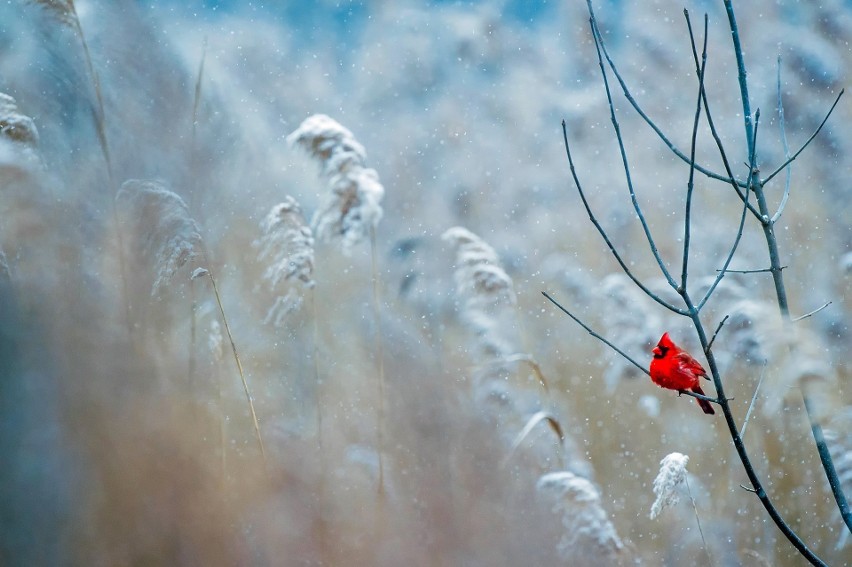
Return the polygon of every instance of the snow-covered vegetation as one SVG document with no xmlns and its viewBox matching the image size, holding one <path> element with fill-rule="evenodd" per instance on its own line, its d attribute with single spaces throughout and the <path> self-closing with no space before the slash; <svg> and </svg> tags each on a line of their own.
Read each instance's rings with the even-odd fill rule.
<svg viewBox="0 0 852 567">
<path fill-rule="evenodd" d="M 0 8 L 0 565 L 330 565 L 801 565 L 801 558 L 768 517 L 749 486 L 722 417 L 703 415 L 690 398 L 656 388 L 644 373 L 585 332 L 540 294 L 547 291 L 643 365 L 664 330 L 696 356 L 702 352 L 692 325 L 647 297 L 625 276 L 591 223 L 574 185 L 563 145 L 562 119 L 588 203 L 633 272 L 666 301 L 678 299 L 662 278 L 630 201 L 584 0 L 460 2 L 169 2 L 16 0 Z M 789 199 L 776 229 L 793 317 L 830 305 L 791 326 L 781 322 L 768 273 L 729 273 L 701 314 L 710 333 L 728 315 L 712 346 L 730 404 L 766 492 L 801 538 L 829 564 L 852 564 L 852 547 L 817 456 L 800 390 L 809 388 L 848 496 L 852 496 L 849 365 L 852 266 L 852 107 L 845 96 L 811 146 L 792 165 Z M 768 175 L 815 131 L 852 70 L 852 11 L 843 0 L 816 3 L 759 0 L 736 3 L 754 110 L 761 108 L 757 165 Z M 605 41 L 635 98 L 678 148 L 688 153 L 698 87 L 682 1 L 593 2 Z M 676 157 L 632 109 L 609 76 L 636 194 L 664 261 L 678 272 L 689 164 Z M 707 98 L 737 176 L 748 172 L 737 68 L 723 2 L 685 0 L 695 23 L 709 12 Z M 689 288 L 702 297 L 725 260 L 744 208 L 729 184 L 695 175 Z M 759 224 L 749 220 L 730 268 L 744 272 L 770 267 Z M 696 163 L 725 171 L 704 121 L 698 130 Z M 785 170 L 765 187 L 773 211 L 784 198 Z M 785 134 L 777 110 L 779 58 Z M 678 454 L 664 480 L 660 462 Z"/>
</svg>

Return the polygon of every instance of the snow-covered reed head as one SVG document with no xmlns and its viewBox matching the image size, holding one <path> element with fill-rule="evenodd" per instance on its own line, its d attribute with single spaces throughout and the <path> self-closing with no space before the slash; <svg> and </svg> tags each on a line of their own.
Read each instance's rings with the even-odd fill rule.
<svg viewBox="0 0 852 567">
<path fill-rule="evenodd" d="M 333 119 L 323 114 L 315 114 L 304 120 L 297 129 L 287 137 L 287 142 L 292 145 L 302 147 L 309 155 L 320 163 L 324 175 L 330 176 L 352 168 L 365 166 L 366 150 L 355 138 L 353 133 Z"/>
<path fill-rule="evenodd" d="M 34 149 L 38 146 L 39 138 L 37 129 L 32 119 L 29 117 L 20 113 L 15 98 L 0 92 L 0 137 L 29 147 Z"/>
<path fill-rule="evenodd" d="M 497 255 L 493 248 L 475 234 L 462 227 L 455 227 L 448 230 L 442 235 L 442 239 L 452 245 L 456 252 L 456 261 L 454 278 L 456 285 L 456 296 L 461 305 L 461 315 L 463 320 L 477 336 L 487 353 L 498 356 L 507 356 L 515 350 L 501 335 L 498 318 L 501 310 L 517 303 L 512 281 L 503 268 Z"/>
<path fill-rule="evenodd" d="M 41 161 L 39 154 L 39 134 L 33 120 L 20 112 L 14 98 L 0 92 L 0 167 L 7 172 L 15 172 L 19 174 L 28 174 L 41 167 Z M 11 180 L 9 176 L 4 175 L 0 183 Z"/>
<path fill-rule="evenodd" d="M 383 213 L 381 204 L 384 194 L 384 189 L 375 170 L 365 167 L 366 152 L 350 131 L 326 115 L 318 114 L 308 118 L 286 138 L 289 144 L 303 148 L 320 163 L 322 175 L 327 178 L 330 191 L 312 218 L 311 225 L 317 238 L 324 241 L 340 240 L 342 252 L 349 254 L 352 248 L 366 238 L 381 220 Z"/>
<path fill-rule="evenodd" d="M 668 455 L 662 459 L 659 472 L 653 483 L 653 491 L 656 497 L 650 512 L 650 518 L 655 519 L 665 507 L 674 506 L 679 500 L 679 488 L 685 483 L 687 473 L 686 466 L 689 460 L 689 456 L 675 452 Z"/>
<path fill-rule="evenodd" d="M 185 203 L 181 197 L 167 188 L 162 182 L 149 180 L 127 180 L 122 186 L 116 197 L 116 203 L 131 230 L 130 234 L 135 238 L 133 252 L 138 254 L 143 264 L 152 268 L 155 274 L 151 292 L 152 297 L 158 295 L 180 269 L 201 250 L 202 242 L 198 226 L 191 216 Z"/>
<path fill-rule="evenodd" d="M 267 265 L 262 277 L 271 291 L 277 295 L 268 313 L 266 320 L 278 326 L 282 325 L 285 315 L 301 306 L 301 294 L 292 283 L 301 282 L 305 288 L 312 288 L 315 284 L 313 279 L 314 259 L 314 241 L 311 229 L 306 224 L 297 201 L 288 195 L 282 202 L 272 207 L 261 223 L 261 237 L 253 243 L 258 250 L 258 260 Z"/>
<path fill-rule="evenodd" d="M 557 546 L 560 556 L 569 561 L 581 555 L 577 552 L 583 550 L 591 557 L 599 557 L 605 565 L 608 560 L 612 560 L 624 549 L 624 545 L 603 508 L 599 491 L 590 481 L 567 471 L 547 473 L 539 478 L 536 486 L 538 493 L 551 502 L 553 512 L 561 516 L 564 532 Z"/>
</svg>

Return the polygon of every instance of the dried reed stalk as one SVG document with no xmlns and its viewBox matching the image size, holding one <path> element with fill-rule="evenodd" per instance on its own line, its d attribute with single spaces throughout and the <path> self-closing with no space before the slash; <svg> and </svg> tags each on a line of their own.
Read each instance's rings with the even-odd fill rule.
<svg viewBox="0 0 852 567">
<path fill-rule="evenodd" d="M 317 114 L 307 118 L 286 138 L 289 144 L 303 149 L 320 164 L 321 176 L 327 180 L 329 191 L 320 207 L 315 213 L 311 221 L 311 227 L 316 238 L 322 241 L 339 241 L 343 254 L 350 255 L 353 247 L 369 237 L 371 248 L 373 306 L 377 363 L 377 420 L 376 429 L 379 460 L 379 475 L 378 488 L 380 495 L 384 495 L 384 387 L 385 377 L 379 294 L 380 286 L 378 271 L 375 230 L 383 214 L 381 202 L 385 192 L 376 171 L 365 166 L 366 151 L 349 130 L 328 116 Z"/>
</svg>

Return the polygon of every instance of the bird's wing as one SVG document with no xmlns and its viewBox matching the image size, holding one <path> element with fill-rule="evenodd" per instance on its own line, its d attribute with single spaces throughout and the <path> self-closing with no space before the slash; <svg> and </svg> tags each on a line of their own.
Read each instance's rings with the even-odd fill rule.
<svg viewBox="0 0 852 567">
<path fill-rule="evenodd" d="M 676 359 L 680 368 L 693 374 L 699 376 L 707 377 L 706 371 L 700 363 L 696 359 L 686 352 L 680 352 L 676 355 Z"/>
</svg>

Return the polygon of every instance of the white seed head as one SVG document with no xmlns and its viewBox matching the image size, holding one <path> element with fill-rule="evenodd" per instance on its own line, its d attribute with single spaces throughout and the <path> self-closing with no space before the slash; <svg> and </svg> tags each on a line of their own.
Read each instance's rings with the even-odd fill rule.
<svg viewBox="0 0 852 567">
<path fill-rule="evenodd" d="M 39 141 L 38 131 L 32 119 L 29 117 L 20 113 L 15 98 L 0 92 L 0 137 L 4 138 L 13 142 L 22 144 L 33 149 L 37 148 Z"/>
<path fill-rule="evenodd" d="M 293 284 L 300 281 L 304 288 L 311 288 L 316 284 L 312 278 L 314 266 L 314 241 L 311 229 L 306 225 L 298 203 L 291 196 L 286 196 L 282 202 L 274 206 L 260 224 L 261 237 L 252 244 L 258 249 L 258 261 L 266 265 L 263 278 L 267 286 L 276 296 L 266 318 L 266 322 L 271 322 L 277 326 L 283 325 L 285 316 L 289 313 L 298 309 L 302 303 L 301 290 L 297 291 Z"/>
<path fill-rule="evenodd" d="M 651 519 L 656 518 L 665 507 L 676 505 L 679 500 L 678 487 L 685 482 L 687 473 L 686 468 L 689 456 L 676 452 L 668 455 L 662 460 L 659 472 L 653 483 L 653 489 L 656 499 L 652 506 L 650 514 Z"/>
<path fill-rule="evenodd" d="M 381 220 L 383 213 L 381 204 L 384 194 L 384 189 L 375 170 L 365 167 L 366 152 L 350 131 L 326 115 L 317 114 L 308 118 L 286 138 L 291 145 L 301 147 L 320 163 L 322 175 L 328 180 L 329 191 L 312 218 L 311 226 L 316 237 L 323 241 L 340 240 L 342 251 L 347 254 L 351 253 L 351 249 L 365 239 Z"/>
<path fill-rule="evenodd" d="M 590 545 L 610 558 L 623 550 L 624 546 L 602 506 L 600 494 L 596 487 L 586 479 L 566 471 L 544 474 L 539 480 L 536 487 L 538 492 L 552 503 L 553 512 L 561 516 L 564 531 L 557 548 L 561 556 L 567 560 L 575 556 L 578 546 Z"/>
<path fill-rule="evenodd" d="M 134 252 L 142 261 L 143 265 L 151 266 L 155 272 L 151 295 L 156 296 L 170 283 L 176 272 L 198 253 L 202 244 L 198 226 L 192 218 L 185 203 L 181 197 L 167 188 L 162 182 L 146 180 L 128 180 L 122 186 L 116 197 L 116 203 L 126 222 L 131 228 L 130 233 L 134 239 Z"/>
<path fill-rule="evenodd" d="M 455 294 L 461 306 L 461 319 L 474 334 L 480 347 L 487 356 L 500 358 L 511 354 L 516 350 L 512 345 L 512 341 L 506 336 L 505 317 L 513 315 L 511 310 L 505 309 L 517 303 L 512 280 L 504 270 L 494 249 L 475 234 L 462 227 L 455 227 L 448 230 L 442 235 L 442 239 L 455 247 L 456 259 L 454 278 L 456 286 Z"/>
</svg>

